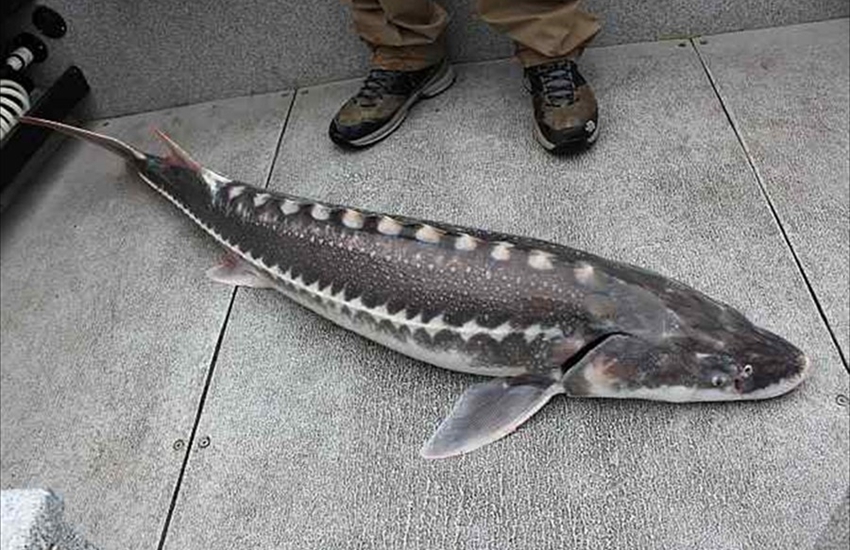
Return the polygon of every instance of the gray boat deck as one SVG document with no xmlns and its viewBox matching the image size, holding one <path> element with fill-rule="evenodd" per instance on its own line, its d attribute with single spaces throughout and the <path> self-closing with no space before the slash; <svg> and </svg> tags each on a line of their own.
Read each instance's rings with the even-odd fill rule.
<svg viewBox="0 0 850 550">
<path fill-rule="evenodd" d="M 794 393 L 766 402 L 680 405 L 631 401 L 556 399 L 511 437 L 457 459 L 431 462 L 420 459 L 418 449 L 474 377 L 430 368 L 346 332 L 272 292 L 215 285 L 202 275 L 221 255 L 213 241 L 126 171 L 120 160 L 88 145 L 66 142 L 3 214 L 1 259 L 0 486 L 50 488 L 65 497 L 66 519 L 100 548 L 484 549 L 509 548 L 791 549 L 845 548 L 849 538 L 850 416 L 847 358 L 850 353 L 850 160 L 850 23 L 840 20 L 675 41 L 592 48 L 581 63 L 600 100 L 602 132 L 594 149 L 575 157 L 551 157 L 534 142 L 520 68 L 508 60 L 460 65 L 458 83 L 444 94 L 419 105 L 399 132 L 371 150 L 353 153 L 338 151 L 326 137 L 327 122 L 359 81 L 219 101 L 93 122 L 89 126 L 152 151 L 161 150 L 149 130 L 161 127 L 202 162 L 225 175 L 324 200 L 548 239 L 640 265 L 686 282 L 740 309 L 756 322 L 786 337 L 810 354 L 814 376 Z"/>
</svg>

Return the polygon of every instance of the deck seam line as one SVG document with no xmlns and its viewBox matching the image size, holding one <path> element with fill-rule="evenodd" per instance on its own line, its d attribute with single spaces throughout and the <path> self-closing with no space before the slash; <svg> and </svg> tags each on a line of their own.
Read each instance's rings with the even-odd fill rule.
<svg viewBox="0 0 850 550">
<path fill-rule="evenodd" d="M 173 490 L 168 510 L 156 550 L 163 550 L 167 537 L 182 485 L 191 455 L 217 362 L 239 288 L 238 286 L 232 289 L 227 309 L 217 338 L 215 347 L 208 367 L 204 385 L 197 407 L 193 424 L 176 483 Z M 283 141 L 283 137 L 291 116 L 297 95 L 298 89 L 291 91 L 291 100 L 275 143 L 275 148 L 264 181 L 263 188 L 268 188 L 270 183 Z"/>
<path fill-rule="evenodd" d="M 727 106 L 720 92 L 718 84 L 707 63 L 703 57 L 693 37 L 689 41 L 711 85 L 717 99 L 744 153 L 753 176 L 763 198 L 766 202 L 773 218 L 778 227 L 792 258 L 813 302 L 846 371 L 850 374 L 850 367 L 833 329 L 812 285 L 799 257 L 783 224 L 776 208 L 768 193 L 766 185 L 740 129 L 731 111 Z"/>
</svg>

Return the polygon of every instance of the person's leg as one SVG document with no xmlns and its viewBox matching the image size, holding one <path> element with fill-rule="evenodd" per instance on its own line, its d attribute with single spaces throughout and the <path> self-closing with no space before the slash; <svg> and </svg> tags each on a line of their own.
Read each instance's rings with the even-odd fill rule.
<svg viewBox="0 0 850 550">
<path fill-rule="evenodd" d="M 443 38 L 443 32 L 448 22 L 448 17 L 444 9 L 430 0 L 351 0 L 354 26 L 359 35 L 372 49 L 372 69 L 358 92 L 344 104 L 330 124 L 329 135 L 336 144 L 351 147 L 364 147 L 376 143 L 396 130 L 404 120 L 410 108 L 420 99 L 434 96 L 448 88 L 454 81 L 454 75 L 446 59 Z"/>
<path fill-rule="evenodd" d="M 547 150 L 558 152 L 593 143 L 598 135 L 598 105 L 590 87 L 579 72 L 575 62 L 585 47 L 601 29 L 597 18 L 581 9 L 579 0 L 478 0 L 478 8 L 482 19 L 514 40 L 518 58 L 525 68 L 525 75 L 532 93 L 535 119 L 535 137 Z"/>
<path fill-rule="evenodd" d="M 448 23 L 448 15 L 442 7 L 430 0 L 351 0 L 352 14 L 355 29 L 363 41 L 368 43 L 373 52 L 372 61 L 374 66 L 389 70 L 415 71 L 440 63 L 445 56 L 442 34 Z"/>
<path fill-rule="evenodd" d="M 482 19 L 494 28 L 512 38 L 516 44 L 518 57 L 526 68 L 564 58 L 575 58 L 589 41 L 598 33 L 601 28 L 596 17 L 580 8 L 580 0 L 478 0 L 478 9 Z"/>
</svg>

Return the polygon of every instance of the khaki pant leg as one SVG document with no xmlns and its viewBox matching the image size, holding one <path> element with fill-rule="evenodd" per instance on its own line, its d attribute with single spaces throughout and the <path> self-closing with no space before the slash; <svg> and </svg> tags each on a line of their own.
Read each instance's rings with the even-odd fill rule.
<svg viewBox="0 0 850 550">
<path fill-rule="evenodd" d="M 376 66 L 390 70 L 418 70 L 439 62 L 445 55 L 443 33 L 448 23 L 448 15 L 442 7 L 430 0 L 350 0 L 355 30 L 372 49 L 372 63 Z"/>
<path fill-rule="evenodd" d="M 506 34 L 514 40 L 517 50 L 517 56 L 525 67 L 537 65 L 561 58 L 575 58 L 581 53 L 588 42 L 597 34 L 601 27 L 597 17 L 580 9 L 580 0 L 478 0 L 478 11 L 483 20 L 502 33 Z"/>
</svg>

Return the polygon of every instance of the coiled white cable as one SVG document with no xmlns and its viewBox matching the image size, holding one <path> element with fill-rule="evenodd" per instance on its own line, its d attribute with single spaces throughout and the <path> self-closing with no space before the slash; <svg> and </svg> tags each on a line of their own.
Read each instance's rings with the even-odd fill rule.
<svg viewBox="0 0 850 550">
<path fill-rule="evenodd" d="M 18 122 L 19 117 L 26 113 L 30 108 L 30 101 L 27 93 L 23 86 L 16 82 L 11 80 L 2 79 L 0 82 L 0 140 L 4 139 L 7 135 Z"/>
<path fill-rule="evenodd" d="M 20 71 L 26 68 L 29 64 L 33 62 L 35 58 L 35 54 L 31 50 L 26 47 L 19 47 L 7 58 L 6 63 L 15 71 Z"/>
</svg>

